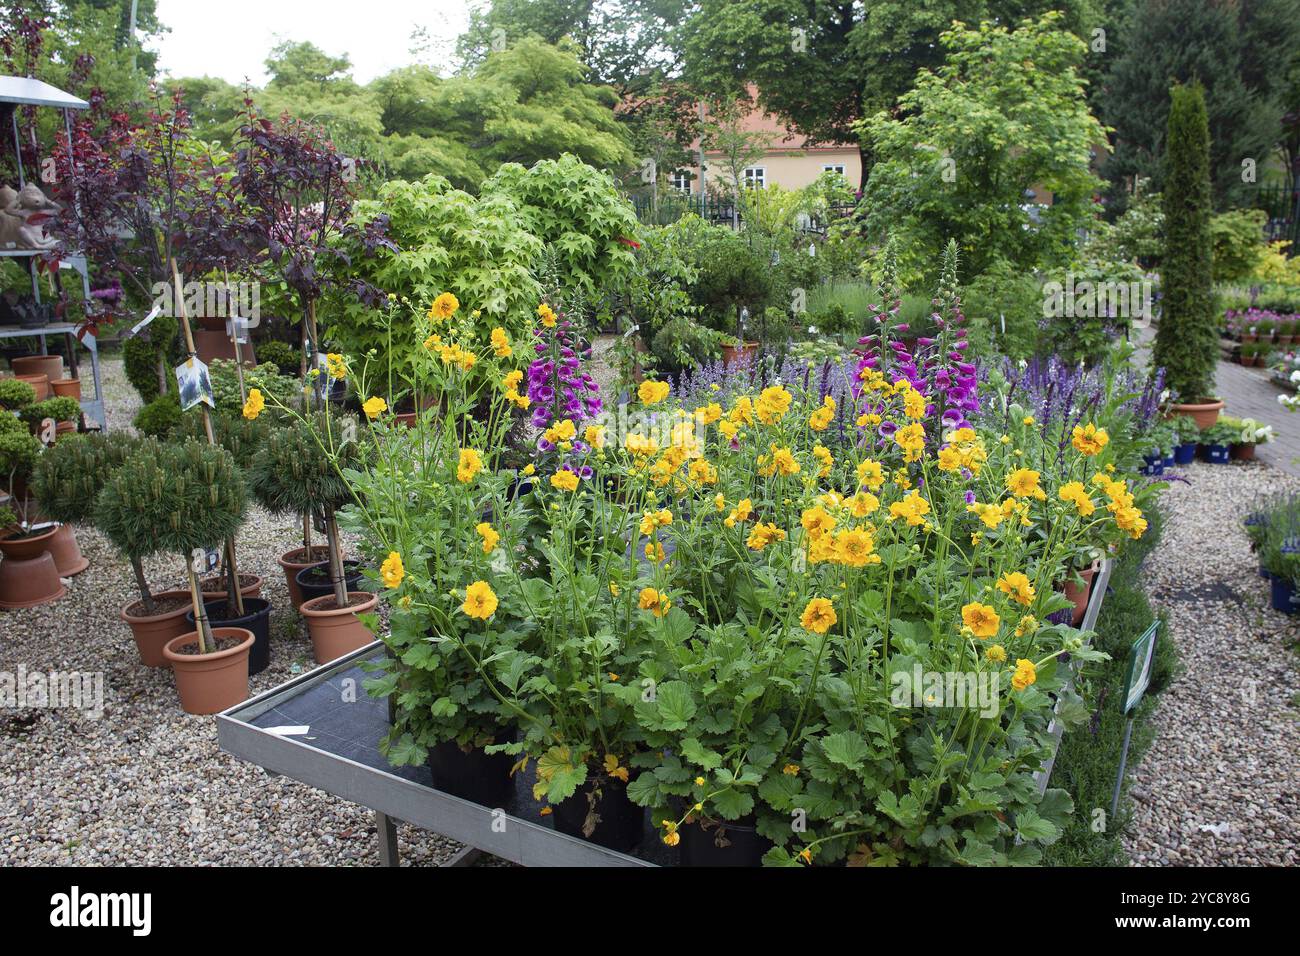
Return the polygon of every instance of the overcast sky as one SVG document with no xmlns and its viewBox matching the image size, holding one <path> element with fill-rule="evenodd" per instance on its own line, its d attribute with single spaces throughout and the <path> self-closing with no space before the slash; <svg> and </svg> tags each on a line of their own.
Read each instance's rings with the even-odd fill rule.
<svg viewBox="0 0 1300 956">
<path fill-rule="evenodd" d="M 247 77 L 257 86 L 265 81 L 264 61 L 270 49 L 282 40 L 310 41 L 331 55 L 347 54 L 352 61 L 354 77 L 361 83 L 418 59 L 447 72 L 446 63 L 453 50 L 455 39 L 468 22 L 468 4 L 454 0 L 215 0 L 157 0 L 158 17 L 170 30 L 152 44 L 160 52 L 159 67 L 173 76 L 215 76 L 239 85 Z M 418 25 L 425 28 L 433 45 L 423 57 L 411 56 L 411 34 Z"/>
</svg>

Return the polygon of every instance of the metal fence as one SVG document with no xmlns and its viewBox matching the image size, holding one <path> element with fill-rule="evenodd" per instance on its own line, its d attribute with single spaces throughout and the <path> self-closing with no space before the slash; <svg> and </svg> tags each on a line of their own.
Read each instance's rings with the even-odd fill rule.
<svg viewBox="0 0 1300 956">
<path fill-rule="evenodd" d="M 744 216 L 733 200 L 722 197 L 667 191 L 656 196 L 646 193 L 635 194 L 629 197 L 640 220 L 649 225 L 666 225 L 675 222 L 687 213 L 692 213 L 715 225 L 732 226 L 744 225 Z M 803 232 L 824 234 L 830 221 L 852 216 L 857 208 L 854 203 L 830 206 L 827 218 L 811 217 L 801 226 Z"/>
<path fill-rule="evenodd" d="M 1255 207 L 1266 212 L 1268 218 L 1265 228 L 1266 235 L 1269 241 L 1287 241 L 1291 243 L 1287 254 L 1293 256 L 1300 252 L 1297 248 L 1297 240 L 1300 236 L 1300 190 L 1286 188 L 1282 186 L 1268 187 L 1261 186 L 1256 192 Z"/>
</svg>

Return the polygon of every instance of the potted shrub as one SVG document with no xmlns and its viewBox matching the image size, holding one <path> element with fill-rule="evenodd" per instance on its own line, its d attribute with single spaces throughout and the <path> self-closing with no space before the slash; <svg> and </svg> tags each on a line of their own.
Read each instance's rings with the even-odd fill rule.
<svg viewBox="0 0 1300 956">
<path fill-rule="evenodd" d="M 74 576 L 90 564 L 81 554 L 74 535 L 74 525 L 92 524 L 96 497 L 108 478 L 140 445 L 140 440 L 128 434 L 119 432 L 108 435 L 94 433 L 72 436 L 48 449 L 42 454 L 34 472 L 32 486 L 42 515 L 60 524 L 49 546 L 62 577 Z"/>
<path fill-rule="evenodd" d="M 30 382 L 16 377 L 12 378 L 0 378 L 0 409 L 10 413 L 20 410 L 36 401 L 37 394 L 36 390 Z"/>
<path fill-rule="evenodd" d="M 1283 346 L 1289 346 L 1293 341 L 1295 336 L 1297 324 L 1295 317 L 1293 316 L 1282 320 L 1277 324 L 1276 340 L 1278 345 Z"/>
<path fill-rule="evenodd" d="M 163 658 L 172 665 L 183 710 L 195 714 L 215 713 L 246 699 L 248 690 L 248 656 L 255 638 L 249 630 L 235 627 L 212 627 L 206 614 L 195 564 L 205 553 L 231 538 L 245 516 L 247 495 L 244 479 L 230 453 L 219 447 L 191 440 L 176 444 L 150 447 L 134 454 L 109 477 L 97 501 L 96 524 L 123 549 L 141 553 L 163 552 L 178 555 L 185 563 L 189 585 L 189 600 L 197 622 L 194 630 L 169 639 L 162 649 Z M 140 542 L 148 540 L 148 551 L 142 552 Z"/>
<path fill-rule="evenodd" d="M 24 528 L 17 514 L 6 504 L 0 506 L 0 545 L 7 540 L 11 545 L 3 549 L 5 556 L 0 562 L 0 609 L 16 609 L 36 606 L 56 600 L 66 594 L 52 556 L 38 542 L 30 553 L 19 550 L 24 538 Z M 25 552 L 28 556 L 18 557 Z"/>
<path fill-rule="evenodd" d="M 1201 432 L 1201 443 L 1205 460 L 1212 463 L 1225 464 L 1229 462 L 1231 457 L 1230 452 L 1231 444 L 1240 434 L 1238 430 L 1231 425 L 1217 422 Z"/>
<path fill-rule="evenodd" d="M 1211 209 L 1208 124 L 1203 92 L 1199 85 L 1174 85 L 1171 94 L 1166 153 L 1167 176 L 1163 196 L 1165 223 L 1161 278 L 1161 317 L 1153 353 L 1153 365 L 1165 368 L 1166 384 L 1179 399 L 1172 411 L 1193 416 L 1202 428 L 1212 425 L 1225 404 L 1219 398 L 1210 396 L 1219 349 L 1212 283 L 1212 244 L 1209 229 Z"/>
<path fill-rule="evenodd" d="M 76 431 L 81 409 L 79 401 L 73 397 L 57 396 L 24 407 L 20 414 L 32 431 L 46 443 L 52 443 L 55 437 Z M 48 435 L 44 433 L 45 422 L 52 422 L 56 425 L 54 434 Z"/>
<path fill-rule="evenodd" d="M 1178 416 L 1173 419 L 1177 440 L 1174 450 L 1175 464 L 1180 465 L 1187 465 L 1194 461 L 1200 439 L 1200 430 L 1193 419 L 1187 416 Z"/>
<path fill-rule="evenodd" d="M 250 469 L 250 487 L 263 506 L 274 513 L 317 513 L 324 516 L 327 539 L 327 554 L 325 563 L 331 589 L 328 594 L 305 601 L 299 609 L 307 621 L 317 662 L 323 664 L 371 642 L 375 638 L 357 616 L 376 607 L 376 595 L 356 589 L 346 578 L 335 511 L 353 499 L 339 470 L 356 466 L 360 452 L 356 439 L 357 422 L 352 418 L 338 419 L 326 413 L 315 415 L 311 421 L 296 418 L 286 426 L 276 429 L 254 457 Z M 301 587 L 311 568 L 299 572 L 298 581 Z"/>
</svg>

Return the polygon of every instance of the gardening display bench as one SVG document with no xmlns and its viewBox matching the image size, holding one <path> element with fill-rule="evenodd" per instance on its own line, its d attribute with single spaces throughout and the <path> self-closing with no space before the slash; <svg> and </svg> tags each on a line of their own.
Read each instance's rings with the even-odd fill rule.
<svg viewBox="0 0 1300 956">
<path fill-rule="evenodd" d="M 538 816 L 541 805 L 532 799 L 525 773 L 516 775 L 516 799 L 506 814 L 435 790 L 428 767 L 392 767 L 377 746 L 389 727 L 387 700 L 371 698 L 364 690 L 361 662 L 383 658 L 384 646 L 377 642 L 303 675 L 217 715 L 219 747 L 235 756 L 374 811 L 381 865 L 397 866 L 399 856 L 395 822 L 400 820 L 460 842 L 468 848 L 446 865 L 467 865 L 482 851 L 525 866 L 653 866 L 672 861 L 625 855 L 558 832 L 536 821 L 553 819 Z M 660 843 L 648 826 L 638 853 L 660 854 Z M 282 730 L 307 728 L 305 733 L 288 734 Z"/>
<path fill-rule="evenodd" d="M 98 424 L 101 430 L 106 429 L 106 421 L 97 344 L 93 336 L 87 336 L 85 340 L 79 340 L 76 334 L 79 327 L 76 323 L 52 323 L 41 328 L 29 329 L 13 326 L 0 326 L 0 340 L 32 337 L 40 339 L 40 351 L 42 355 L 48 354 L 48 337 L 62 335 L 66 337 L 70 368 L 73 377 L 79 377 L 79 364 L 76 357 L 78 342 L 89 351 L 93 385 L 93 392 L 90 398 L 83 397 L 80 402 L 82 413 Z"/>
</svg>

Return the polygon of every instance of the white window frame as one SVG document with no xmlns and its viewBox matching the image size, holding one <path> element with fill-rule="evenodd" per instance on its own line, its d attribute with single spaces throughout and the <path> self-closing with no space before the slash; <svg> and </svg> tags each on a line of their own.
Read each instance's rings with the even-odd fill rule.
<svg viewBox="0 0 1300 956">
<path fill-rule="evenodd" d="M 765 188 L 766 184 L 766 166 L 749 166 L 742 169 L 742 175 L 744 179 L 744 185 L 749 188 Z"/>
<path fill-rule="evenodd" d="M 822 172 L 833 172 L 843 176 L 845 173 L 846 168 L 844 164 L 822 164 Z"/>
<path fill-rule="evenodd" d="M 692 193 L 692 179 L 688 170 L 682 169 L 673 172 L 670 177 L 670 183 L 673 189 L 686 194 Z"/>
</svg>

